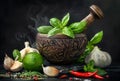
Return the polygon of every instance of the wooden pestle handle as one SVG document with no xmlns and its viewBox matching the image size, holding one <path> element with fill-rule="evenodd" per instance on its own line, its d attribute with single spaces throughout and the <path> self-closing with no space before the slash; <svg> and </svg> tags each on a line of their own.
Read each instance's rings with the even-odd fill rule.
<svg viewBox="0 0 120 81">
<path fill-rule="evenodd" d="M 87 22 L 87 26 L 88 26 L 96 19 L 101 19 L 105 16 L 104 15 L 101 9 L 96 5 L 92 5 L 91 7 L 90 5 L 90 13 L 81 21 L 86 21 Z"/>
<path fill-rule="evenodd" d="M 93 6 L 90 6 L 91 11 L 95 18 L 100 19 L 101 19 L 105 16 L 104 15 L 101 9 L 96 5 L 91 5 Z"/>
</svg>

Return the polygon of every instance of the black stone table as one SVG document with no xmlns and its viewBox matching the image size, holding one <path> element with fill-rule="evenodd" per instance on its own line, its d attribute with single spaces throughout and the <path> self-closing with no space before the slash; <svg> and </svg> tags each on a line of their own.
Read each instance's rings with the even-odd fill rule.
<svg viewBox="0 0 120 81">
<path fill-rule="evenodd" d="M 120 64 L 116 64 L 112 65 L 104 69 L 108 72 L 109 78 L 103 79 L 105 80 L 91 79 L 86 79 L 88 78 L 84 79 L 80 78 L 72 77 L 74 79 L 71 80 L 67 78 L 68 79 L 64 79 L 52 78 L 48 78 L 41 80 L 38 81 L 120 81 L 119 78 L 120 80 Z M 6 78 L 0 77 L 0 81 L 35 81 L 33 80 L 18 80 L 20 79 L 17 80 L 9 78 Z M 4 67 L 3 69 L 3 65 L 0 65 L 0 72 L 5 72 Z"/>
</svg>

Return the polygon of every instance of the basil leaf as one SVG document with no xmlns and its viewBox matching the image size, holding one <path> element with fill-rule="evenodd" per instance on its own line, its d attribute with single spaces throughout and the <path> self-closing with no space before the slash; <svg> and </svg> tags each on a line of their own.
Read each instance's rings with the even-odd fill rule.
<svg viewBox="0 0 120 81">
<path fill-rule="evenodd" d="M 91 68 L 95 67 L 94 66 L 94 60 L 90 60 L 90 62 L 86 65 L 89 66 Z"/>
<path fill-rule="evenodd" d="M 96 44 L 100 42 L 102 40 L 103 36 L 103 31 L 99 31 L 101 32 L 96 33 L 92 38 L 90 41 L 90 44 Z"/>
<path fill-rule="evenodd" d="M 82 32 L 83 32 L 83 31 L 85 28 L 87 24 L 87 22 L 85 21 L 80 21 L 82 22 L 77 22 L 72 24 L 69 26 L 73 31 L 74 33 L 78 34 Z"/>
<path fill-rule="evenodd" d="M 50 24 L 54 27 L 60 28 L 61 26 L 61 21 L 57 18 L 51 18 L 49 22 L 50 22 Z"/>
<path fill-rule="evenodd" d="M 13 56 L 16 61 L 17 60 L 22 61 L 21 56 L 21 54 L 19 50 L 15 49 L 13 51 Z M 18 59 L 16 59 L 16 58 L 17 58 Z"/>
<path fill-rule="evenodd" d="M 39 26 L 37 29 L 38 32 L 44 34 L 46 34 L 54 27 L 50 26 Z"/>
<path fill-rule="evenodd" d="M 72 23 L 69 27 L 69 28 L 74 29 L 76 29 L 80 23 L 81 22 L 76 22 Z"/>
<path fill-rule="evenodd" d="M 69 13 L 68 13 L 63 17 L 61 22 L 63 27 L 66 26 L 69 21 L 70 17 Z"/>
<path fill-rule="evenodd" d="M 15 49 L 13 51 L 13 57 L 16 58 L 16 57 L 21 55 L 19 50 Z"/>
<path fill-rule="evenodd" d="M 102 76 L 108 73 L 104 70 L 100 68 L 96 68 L 96 69 L 98 72 L 96 73 Z"/>
<path fill-rule="evenodd" d="M 54 28 L 48 32 L 48 37 L 55 35 L 59 33 L 61 33 L 61 29 L 59 28 L 55 28 L 57 27 Z"/>
<path fill-rule="evenodd" d="M 68 27 L 64 27 L 62 30 L 62 34 L 66 35 L 72 38 L 75 38 L 73 31 L 69 28 Z"/>
<path fill-rule="evenodd" d="M 88 70 L 86 65 L 85 64 L 83 68 L 86 73 Z"/>
<path fill-rule="evenodd" d="M 93 72 L 97 70 L 94 68 L 94 61 L 92 59 L 88 64 L 84 65 L 84 69 L 83 67 L 84 71 L 86 71 Z"/>
</svg>

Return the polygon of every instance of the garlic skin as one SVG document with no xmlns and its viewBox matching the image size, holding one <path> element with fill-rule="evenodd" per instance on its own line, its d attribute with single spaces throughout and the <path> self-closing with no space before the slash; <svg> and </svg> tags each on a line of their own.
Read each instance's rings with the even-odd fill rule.
<svg viewBox="0 0 120 81">
<path fill-rule="evenodd" d="M 22 60 L 26 54 L 31 52 L 35 52 L 39 53 L 40 52 L 36 49 L 29 46 L 29 42 L 27 41 L 23 44 L 25 44 L 25 48 L 20 51 Z"/>
<path fill-rule="evenodd" d="M 91 60 L 94 60 L 95 64 L 95 66 L 101 67 L 102 68 L 106 67 L 110 65 L 112 61 L 112 59 L 109 53 L 101 50 L 96 46 L 95 46 L 91 53 L 85 58 L 85 63 L 87 63 Z"/>
<path fill-rule="evenodd" d="M 59 70 L 53 66 L 47 66 L 45 67 L 42 65 L 43 70 L 44 74 L 45 74 L 50 77 L 54 77 L 58 75 L 59 74 Z"/>
<path fill-rule="evenodd" d="M 4 65 L 3 65 L 6 70 L 10 70 L 10 68 L 13 64 L 14 62 L 15 61 L 11 58 L 6 54 L 4 60 Z"/>
<path fill-rule="evenodd" d="M 23 63 L 18 61 L 15 61 L 13 65 L 11 66 L 10 70 L 14 72 L 20 71 L 23 67 Z"/>
</svg>

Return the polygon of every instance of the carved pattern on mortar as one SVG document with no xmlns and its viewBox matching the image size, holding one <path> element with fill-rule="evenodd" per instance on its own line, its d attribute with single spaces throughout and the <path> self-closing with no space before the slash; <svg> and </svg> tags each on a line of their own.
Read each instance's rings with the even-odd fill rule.
<svg viewBox="0 0 120 81">
<path fill-rule="evenodd" d="M 71 39 L 59 39 L 58 37 L 58 39 L 42 38 L 38 38 L 37 42 L 38 40 L 39 42 L 37 43 L 37 47 L 40 52 L 44 57 L 45 55 L 45 58 L 49 61 L 53 63 L 63 63 L 61 64 L 66 63 L 73 62 L 73 60 L 75 60 L 81 55 L 85 48 L 87 42 L 87 38 L 83 37 L 79 38 Z"/>
</svg>

